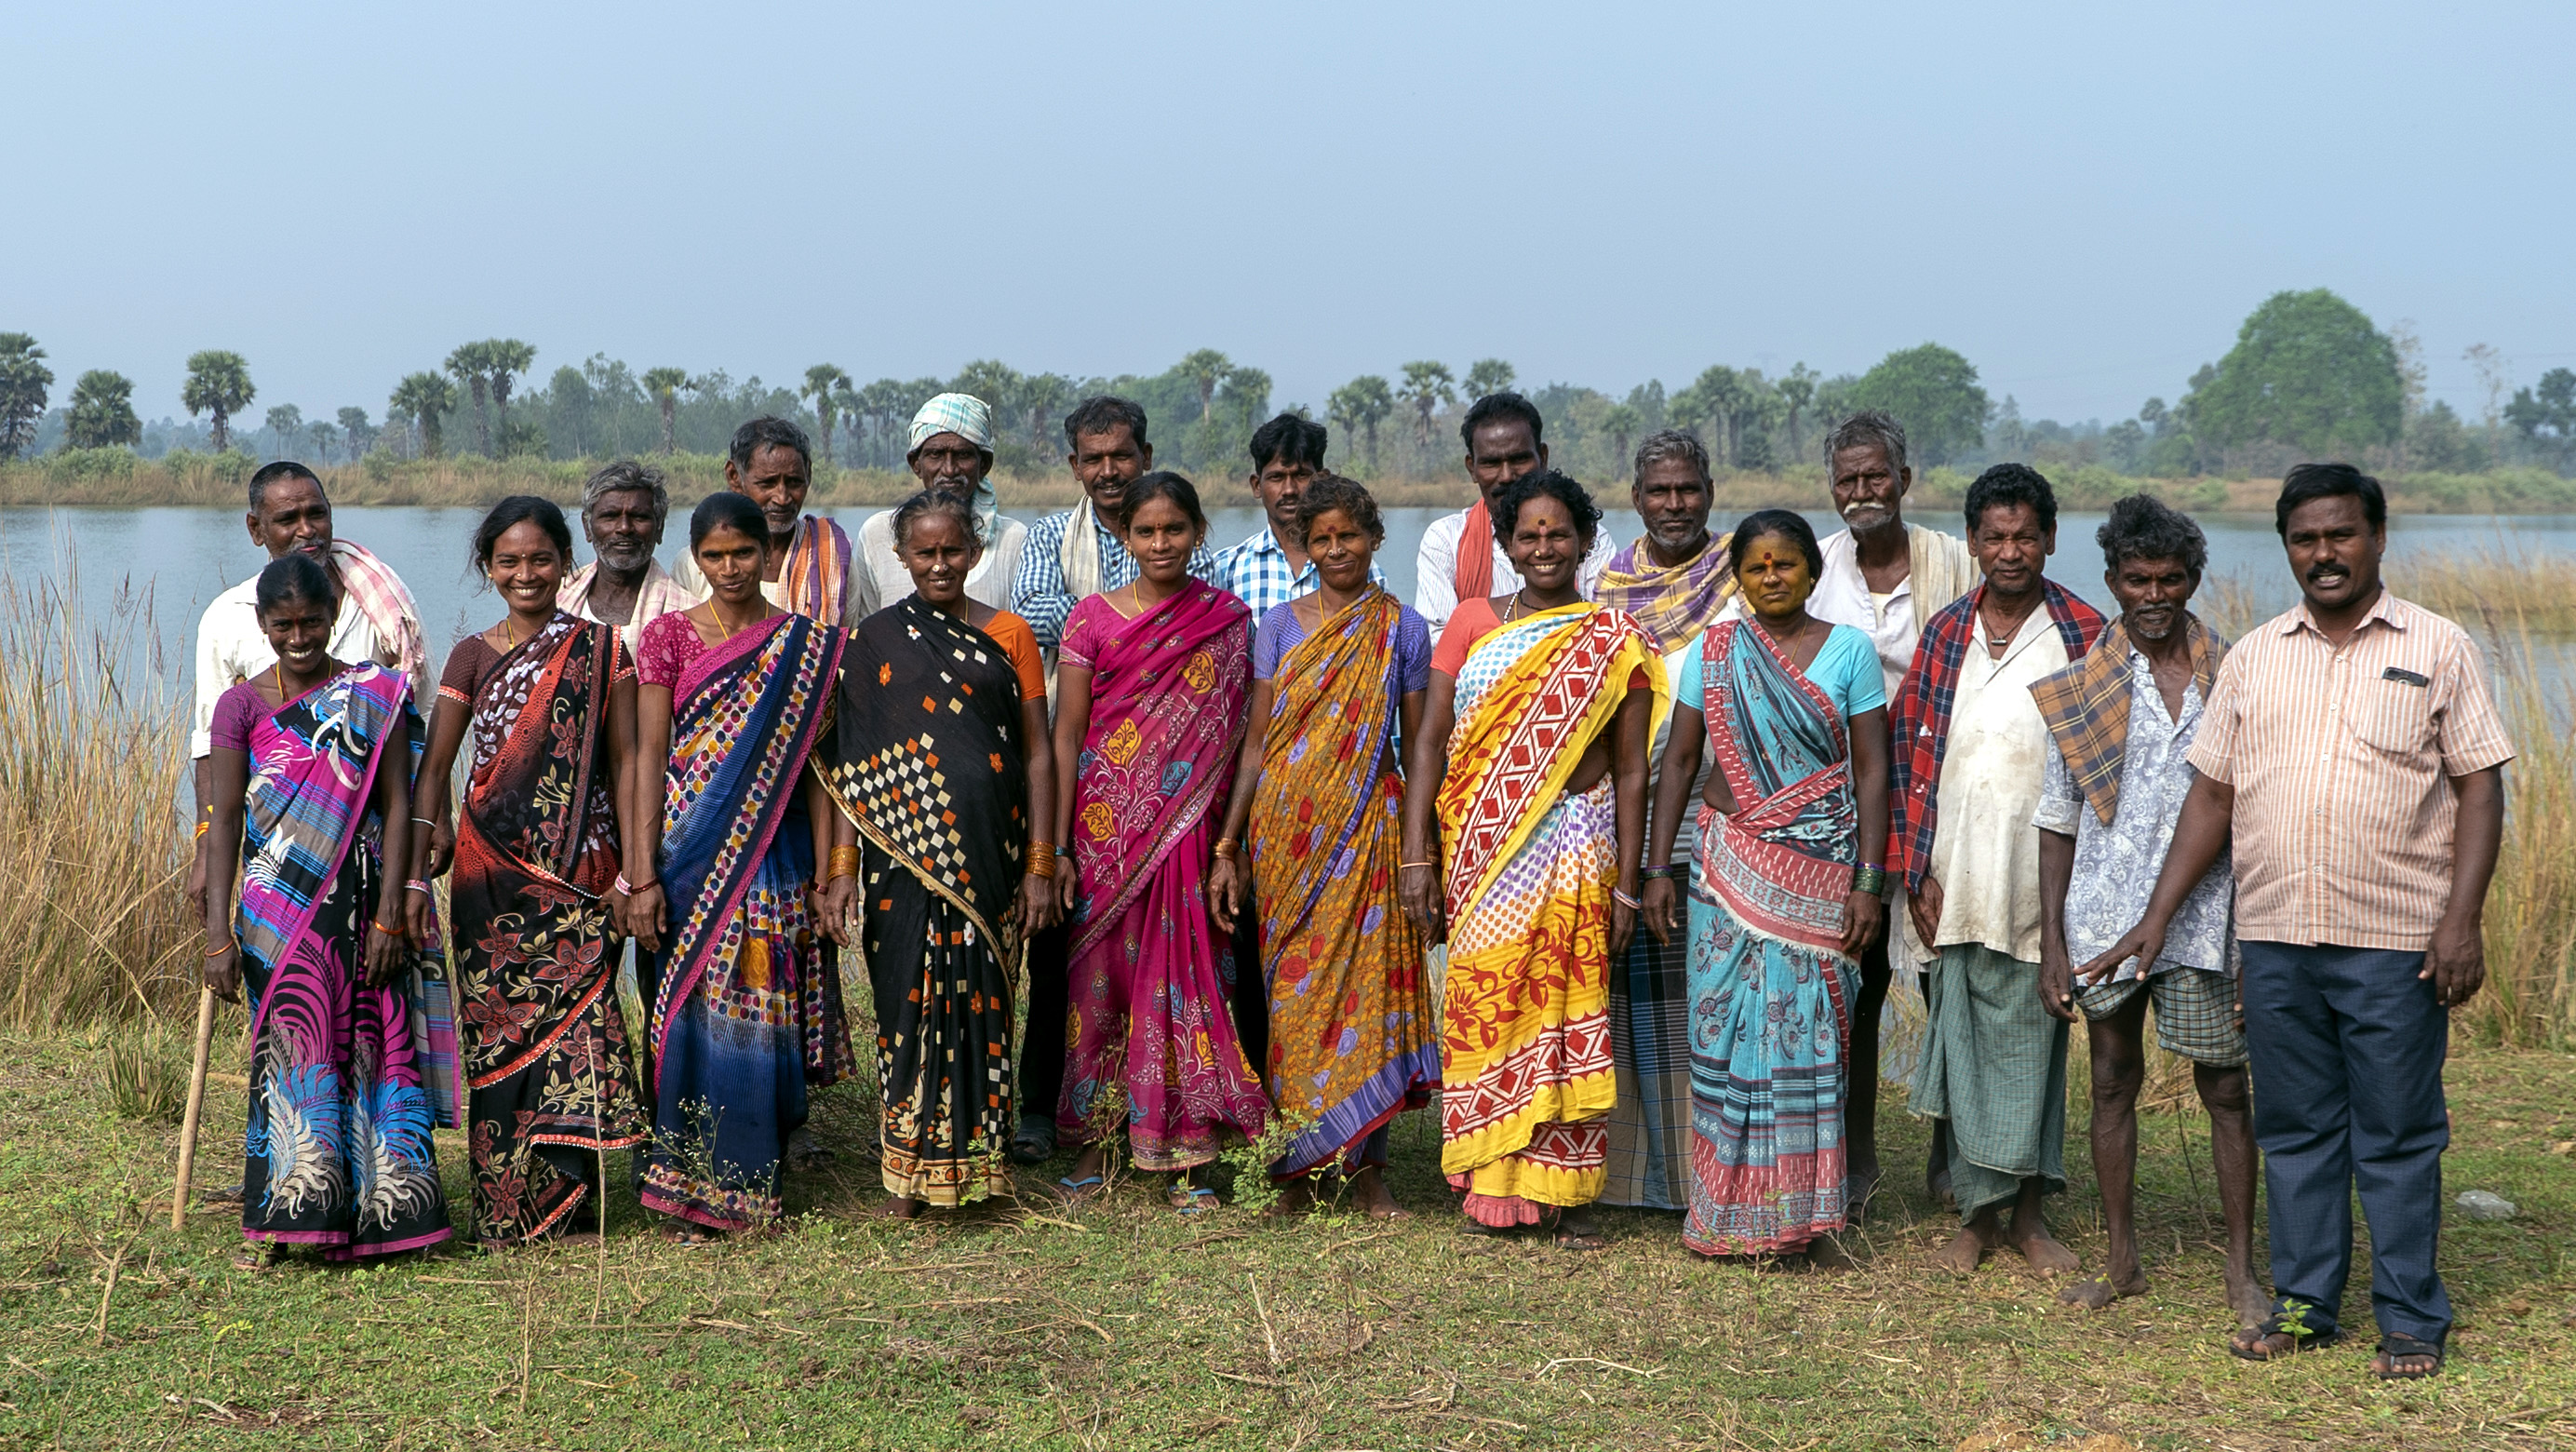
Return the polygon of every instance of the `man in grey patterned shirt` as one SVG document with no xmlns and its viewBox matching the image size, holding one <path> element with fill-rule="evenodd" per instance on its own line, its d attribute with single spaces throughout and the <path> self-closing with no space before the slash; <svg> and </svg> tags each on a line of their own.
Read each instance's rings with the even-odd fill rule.
<svg viewBox="0 0 2576 1452">
<path fill-rule="evenodd" d="M 2193 521 L 2144 493 L 2119 502 L 2098 534 L 2106 559 L 2106 583 L 2123 611 L 2087 657 L 2031 687 L 2051 731 L 2035 825 L 2041 834 L 2042 1006 L 2060 1019 L 2087 1021 L 2092 1065 L 2091 1144 L 2110 1246 L 2105 1274 L 2067 1286 L 2060 1300 L 2097 1309 L 2147 1289 L 2134 1234 L 2135 1108 L 2143 1077 L 2143 1023 L 2152 1001 L 2161 1046 L 2193 1061 L 2195 1084 L 2212 1117 L 2212 1148 L 2228 1239 L 2225 1275 L 2228 1302 L 2244 1326 L 2258 1323 L 2271 1309 L 2250 1268 L 2255 1151 L 2249 1114 L 2247 1054 L 2234 981 L 2233 880 L 2223 855 L 2189 894 L 2152 966 L 2128 959 L 2088 983 L 2071 968 L 2106 952 L 2145 911 L 2195 775 L 2185 759 L 2226 645 L 2186 608 L 2206 565 L 2206 540 Z"/>
</svg>

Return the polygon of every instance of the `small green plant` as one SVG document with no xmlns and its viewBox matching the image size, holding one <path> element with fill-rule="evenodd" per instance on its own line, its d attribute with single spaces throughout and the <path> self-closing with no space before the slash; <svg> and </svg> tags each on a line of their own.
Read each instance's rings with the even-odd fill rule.
<svg viewBox="0 0 2576 1452">
<path fill-rule="evenodd" d="M 1272 1113 L 1262 1133 L 1222 1152 L 1219 1161 L 1233 1170 L 1234 1204 L 1257 1213 L 1267 1211 L 1278 1201 L 1279 1187 L 1270 1175 L 1270 1166 L 1277 1162 L 1301 1133 L 1314 1122 L 1312 1117 L 1280 1110 Z"/>
<path fill-rule="evenodd" d="M 104 1047 L 101 1072 L 107 1096 L 116 1113 L 125 1118 L 154 1122 L 177 1123 L 183 1115 L 188 1084 L 187 1070 L 176 1062 L 172 1038 L 155 1022 L 131 1034 L 109 1038 Z"/>
</svg>

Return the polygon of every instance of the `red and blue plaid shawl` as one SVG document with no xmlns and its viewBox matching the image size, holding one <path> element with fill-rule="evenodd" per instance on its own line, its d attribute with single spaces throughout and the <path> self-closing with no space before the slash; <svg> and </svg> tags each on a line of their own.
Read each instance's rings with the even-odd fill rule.
<svg viewBox="0 0 2576 1452">
<path fill-rule="evenodd" d="M 1961 664 L 1975 635 L 1975 617 L 1987 588 L 1982 584 L 1931 617 L 1914 653 L 1913 662 L 1891 711 L 1891 818 L 1888 869 L 1901 875 L 1909 892 L 1917 891 L 1930 862 L 1937 822 L 1936 796 Z M 2069 661 L 2081 659 L 2098 639 L 2106 621 L 2100 613 L 2053 582 L 2042 579 L 2045 608 L 2064 642 Z"/>
</svg>

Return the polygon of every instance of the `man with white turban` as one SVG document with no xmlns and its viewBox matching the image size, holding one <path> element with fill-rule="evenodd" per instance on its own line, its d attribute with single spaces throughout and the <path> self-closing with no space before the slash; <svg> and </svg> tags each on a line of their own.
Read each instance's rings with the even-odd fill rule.
<svg viewBox="0 0 2576 1452">
<path fill-rule="evenodd" d="M 994 426 L 991 405 L 971 395 L 953 392 L 933 396 L 917 413 L 910 426 L 907 463 L 925 490 L 948 494 L 971 503 L 982 553 L 966 579 L 968 597 L 996 609 L 1007 609 L 1027 536 L 1027 525 L 999 515 L 997 498 L 987 478 L 994 461 Z M 854 572 L 860 617 L 901 600 L 914 591 L 910 573 L 900 558 L 893 532 L 894 509 L 876 512 L 862 524 L 856 549 L 861 568 Z"/>
</svg>

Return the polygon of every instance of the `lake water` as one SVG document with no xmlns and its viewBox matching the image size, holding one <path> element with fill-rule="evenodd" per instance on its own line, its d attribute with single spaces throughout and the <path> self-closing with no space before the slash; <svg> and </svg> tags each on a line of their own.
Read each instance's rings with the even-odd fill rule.
<svg viewBox="0 0 2576 1452">
<path fill-rule="evenodd" d="M 0 508 L 0 569 L 14 584 L 77 567 L 79 597 L 93 616 L 104 612 L 123 590 L 148 591 L 155 625 L 171 668 L 185 672 L 189 634 L 207 602 L 224 588 L 256 573 L 265 556 L 249 542 L 239 513 L 195 508 Z M 501 607 L 468 562 L 470 536 L 481 511 L 459 508 L 345 507 L 338 511 L 336 532 L 384 556 L 414 591 L 435 654 L 451 641 L 497 620 Z M 2576 516 L 2415 516 L 2391 521 L 2391 560 L 2445 554 L 2492 558 L 2548 554 L 2576 557 Z M 2246 581 L 2267 612 L 2285 608 L 2297 598 L 2268 515 L 2201 515 L 2211 548 L 2211 575 Z M 2062 516 L 2054 577 L 2097 605 L 2108 606 L 2092 537 L 2101 514 Z M 1388 541 L 1379 558 L 1396 593 L 1411 599 L 1419 538 L 1429 522 L 1446 511 L 1424 508 L 1387 509 Z M 1262 523 L 1258 510 L 1239 507 L 1212 511 L 1212 540 L 1220 547 L 1247 537 Z M 1635 516 L 1621 509 L 1606 522 L 1622 541 L 1637 534 Z M 834 511 L 852 532 L 872 509 Z M 1821 532 L 1837 526 L 1829 511 L 1808 514 Z M 663 550 L 666 563 L 679 553 L 679 538 Z M 1013 516 L 1033 521 L 1043 512 L 1013 510 Z M 1936 523 L 1956 528 L 1946 511 Z"/>
</svg>

